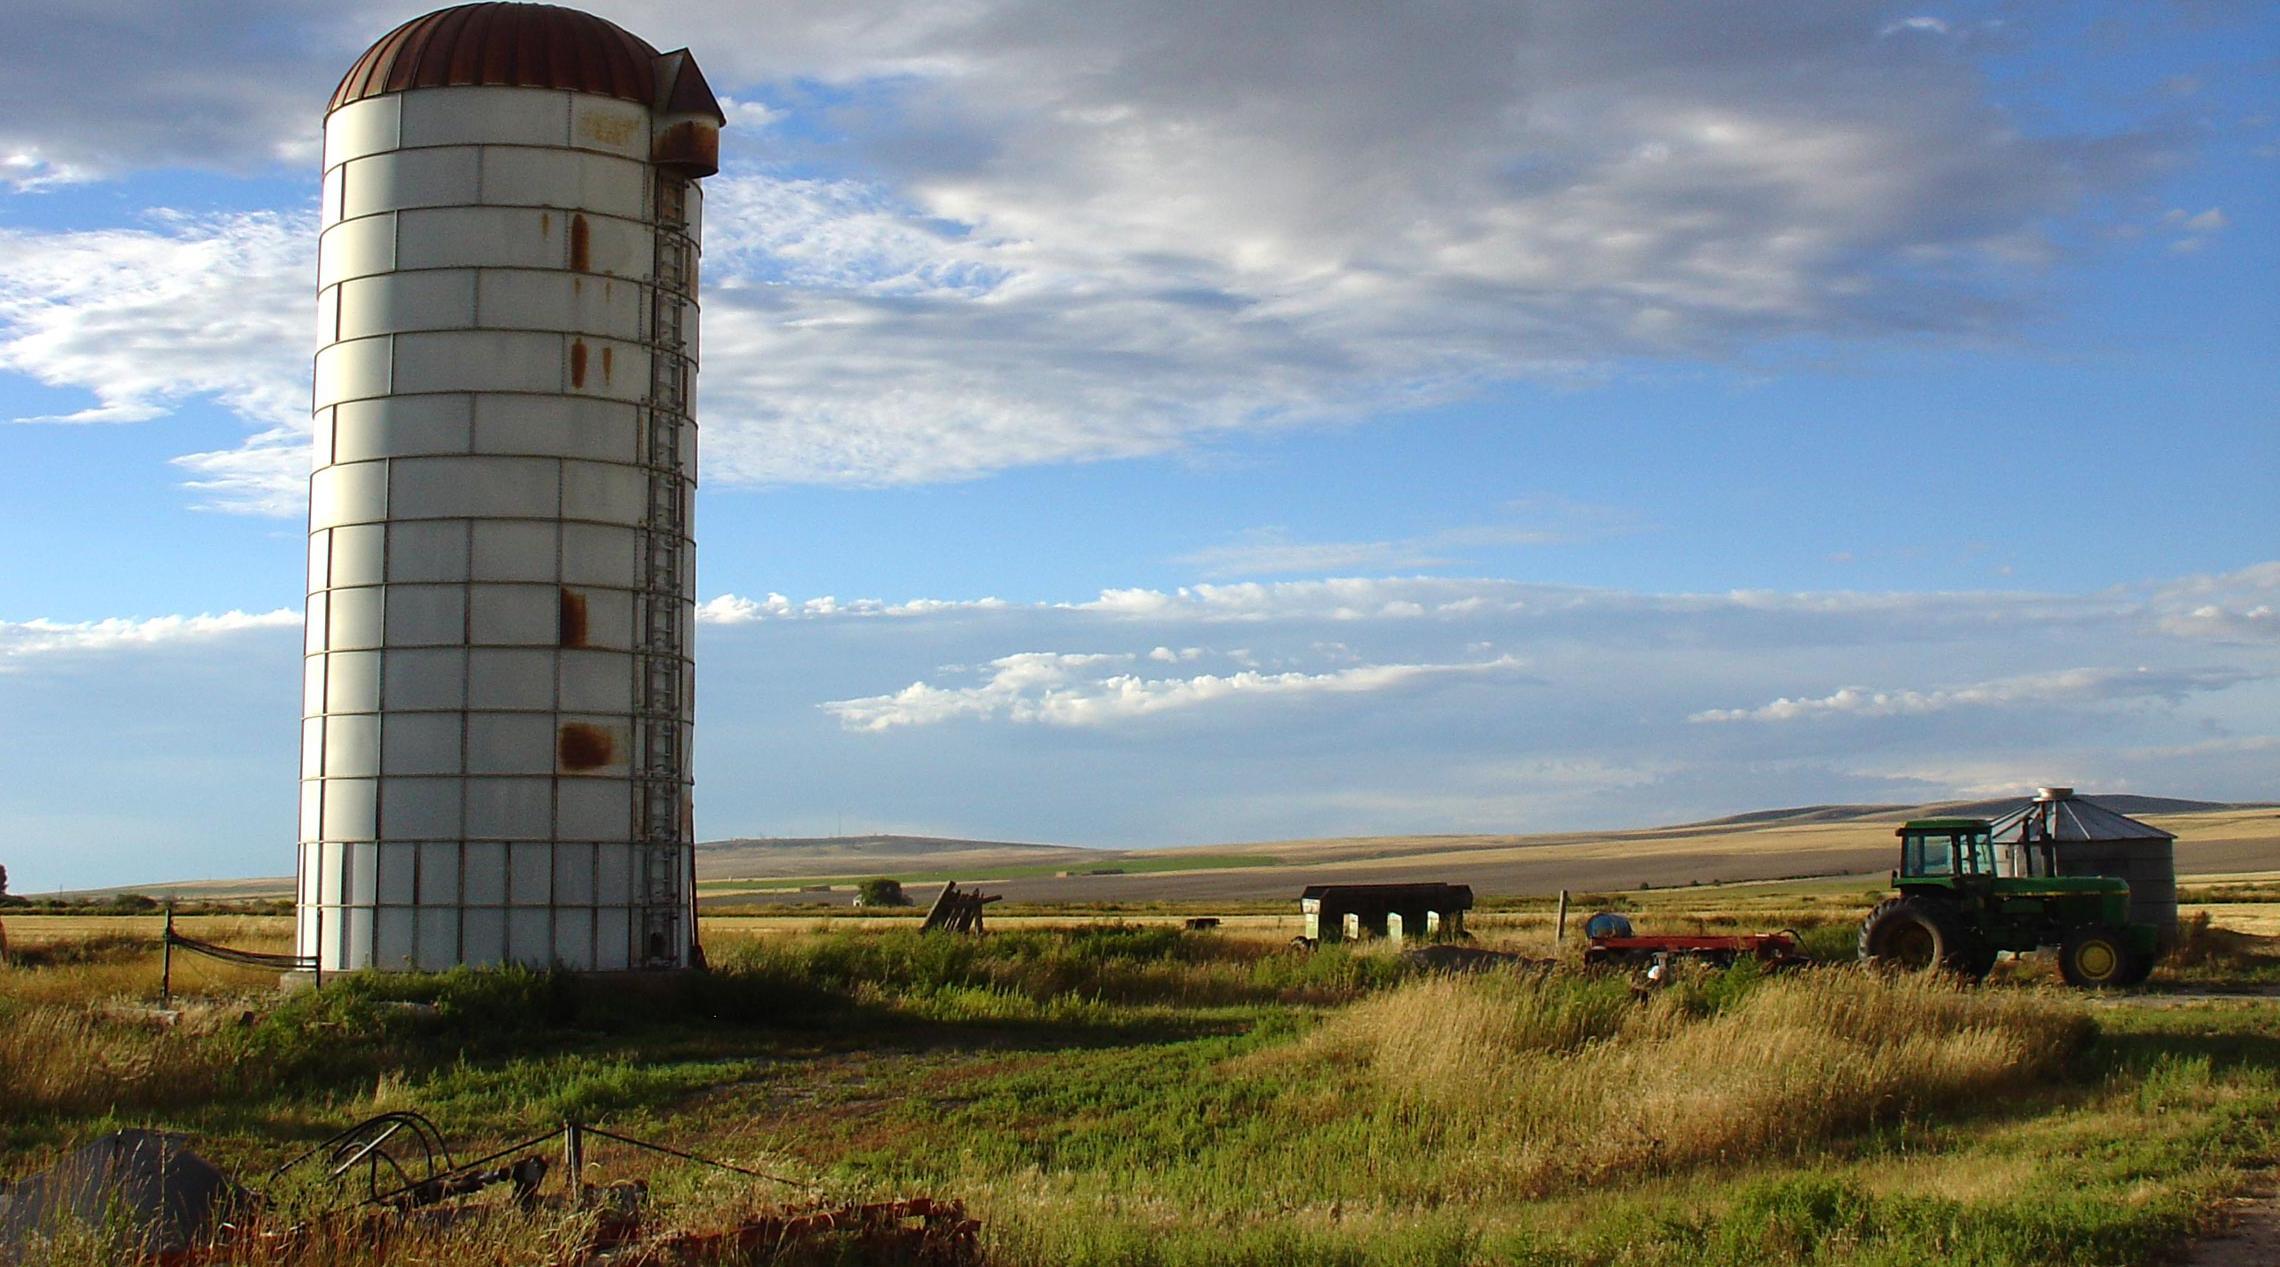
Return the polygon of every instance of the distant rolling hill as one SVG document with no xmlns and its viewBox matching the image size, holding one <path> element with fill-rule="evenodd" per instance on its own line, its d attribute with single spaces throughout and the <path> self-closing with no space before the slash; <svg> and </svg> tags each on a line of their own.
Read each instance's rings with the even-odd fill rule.
<svg viewBox="0 0 2280 1267">
<path fill-rule="evenodd" d="M 881 838 L 875 853 L 834 847 L 811 856 L 788 840 L 766 853 L 737 855 L 738 863 L 766 860 L 760 870 L 724 865 L 728 856 L 699 853 L 706 903 L 717 906 L 817 901 L 783 880 L 884 873 L 924 890 L 944 878 L 983 882 L 1012 901 L 1105 903 L 1160 901 L 1253 900 L 1291 895 L 1306 882 L 1433 880 L 1469 883 L 1483 893 L 1545 893 L 1563 889 L 1622 889 L 1827 875 L 1870 875 L 1890 869 L 1895 859 L 1894 826 L 1908 818 L 1943 815 L 1991 817 L 2017 807 L 2018 799 L 1921 805 L 1825 805 L 1738 815 L 1709 822 L 1620 831 L 1509 835 L 1369 836 L 1116 851 L 1060 846 L 931 841 L 929 851 L 909 851 L 895 838 Z M 2267 803 L 2239 804 L 2114 795 L 2097 801 L 2177 834 L 2181 874 L 2222 874 L 2280 869 L 2280 812 Z M 1006 850 L 1001 866 L 983 863 L 986 850 Z"/>
<path fill-rule="evenodd" d="M 821 838 L 737 838 L 698 844 L 697 867 L 700 880 L 757 876 L 793 878 L 879 873 L 886 871 L 1096 865 L 1104 852 L 1075 846 L 886 835 Z"/>
<path fill-rule="evenodd" d="M 863 877 L 889 875 L 924 893 L 944 880 L 980 881 L 1014 901 L 1096 903 L 1265 899 L 1292 895 L 1307 882 L 1430 880 L 1470 883 L 1484 894 L 1528 893 L 1880 873 L 1894 864 L 1893 827 L 1906 818 L 1936 815 L 1993 816 L 2017 807 L 2018 798 L 1922 805 L 1822 805 L 1746 813 L 1698 823 L 1614 831 L 1500 835 L 1366 836 L 1122 850 L 1052 844 L 888 835 L 818 838 L 735 838 L 697 845 L 700 902 L 708 907 L 847 901 L 815 892 L 817 886 L 847 887 Z M 2271 803 L 2224 803 L 2129 795 L 2094 796 L 2095 801 L 2175 833 L 2180 874 L 2203 875 L 2280 870 L 2280 808 Z M 134 892 L 185 898 L 290 897 L 292 881 L 280 879 L 175 882 L 85 891 L 68 897 Z"/>
</svg>

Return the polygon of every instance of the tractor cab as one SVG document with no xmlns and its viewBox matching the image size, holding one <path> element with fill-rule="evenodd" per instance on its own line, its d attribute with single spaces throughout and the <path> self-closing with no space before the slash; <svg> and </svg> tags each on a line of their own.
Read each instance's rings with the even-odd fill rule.
<svg viewBox="0 0 2280 1267">
<path fill-rule="evenodd" d="M 1974 879 L 1993 879 L 1997 874 L 1996 854 L 1991 823 L 1984 819 L 1938 818 L 1907 821 L 1897 832 L 1902 842 L 1901 868 L 1894 877 L 1895 885 L 1930 884 L 1951 888 Z"/>
</svg>

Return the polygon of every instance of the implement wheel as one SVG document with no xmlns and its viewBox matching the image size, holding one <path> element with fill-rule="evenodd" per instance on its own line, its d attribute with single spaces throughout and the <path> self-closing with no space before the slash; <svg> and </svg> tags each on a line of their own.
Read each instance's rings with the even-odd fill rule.
<svg viewBox="0 0 2280 1267">
<path fill-rule="evenodd" d="M 2103 989 L 2136 984 L 2144 979 L 2138 956 L 2119 932 L 2101 927 L 2075 930 L 2066 937 L 2060 949 L 2060 966 L 2063 977 L 2069 984 L 2080 988 Z"/>
<path fill-rule="evenodd" d="M 1863 924 L 1857 947 L 1861 961 L 1904 971 L 1943 970 L 1973 981 L 1983 977 L 1991 964 L 1956 912 L 1941 902 L 1899 896 L 1880 903 Z"/>
</svg>

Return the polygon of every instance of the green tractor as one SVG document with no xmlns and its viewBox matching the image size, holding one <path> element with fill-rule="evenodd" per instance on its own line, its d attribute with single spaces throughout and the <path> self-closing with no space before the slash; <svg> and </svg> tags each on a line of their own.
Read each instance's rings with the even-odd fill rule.
<svg viewBox="0 0 2280 1267">
<path fill-rule="evenodd" d="M 1892 875 L 1899 894 L 1880 903 L 1863 923 L 1858 942 L 1861 960 L 1913 970 L 1941 969 L 1974 980 L 1984 977 L 2001 951 L 2026 952 L 2056 946 L 2062 975 L 2072 986 L 2101 989 L 2144 982 L 2160 954 L 2158 928 L 2128 921 L 2129 886 L 2123 879 L 2095 876 L 2057 877 L 2047 845 L 2022 848 L 2023 875 L 1999 875 L 1991 822 L 1982 819 L 1934 818 L 1908 821 L 1896 832 L 1902 843 L 1901 868 Z"/>
</svg>

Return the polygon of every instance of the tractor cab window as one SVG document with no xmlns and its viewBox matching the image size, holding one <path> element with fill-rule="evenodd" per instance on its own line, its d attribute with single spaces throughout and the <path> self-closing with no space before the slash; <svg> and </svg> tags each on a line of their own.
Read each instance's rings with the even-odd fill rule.
<svg viewBox="0 0 2280 1267">
<path fill-rule="evenodd" d="M 1993 877 L 1996 873 L 1995 854 L 1991 833 L 1986 830 L 1961 834 L 1956 839 L 1961 874 Z"/>
<path fill-rule="evenodd" d="M 1909 835 L 1904 838 L 1903 863 L 1903 874 L 1910 876 L 1944 877 L 1954 873 L 1953 840 L 1946 835 Z"/>
</svg>

